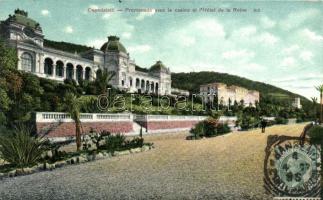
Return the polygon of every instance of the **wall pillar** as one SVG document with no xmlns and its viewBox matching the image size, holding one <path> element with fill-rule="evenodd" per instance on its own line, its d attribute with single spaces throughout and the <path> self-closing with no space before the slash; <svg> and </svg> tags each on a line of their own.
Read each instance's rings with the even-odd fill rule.
<svg viewBox="0 0 323 200">
<path fill-rule="evenodd" d="M 96 74 L 95 70 L 92 70 L 91 68 L 90 75 L 90 80 L 92 81 L 96 79 Z"/>
<path fill-rule="evenodd" d="M 53 66 L 52 70 L 53 68 L 53 71 L 52 76 L 55 77 L 56 77 L 56 64 L 54 62 Z"/>
<path fill-rule="evenodd" d="M 146 82 L 146 87 L 148 86 L 148 89 L 147 87 L 146 89 L 147 93 L 151 93 L 150 92 L 151 83 L 149 81 L 148 84 Z"/>
<path fill-rule="evenodd" d="M 76 82 L 77 78 L 76 80 L 77 73 L 77 69 L 73 64 L 73 78 Z"/>
<path fill-rule="evenodd" d="M 38 57 L 40 57 L 38 53 L 36 53 L 35 56 L 33 64 L 34 64 L 35 73 L 40 73 L 40 66 L 39 62 L 40 58 Z"/>
<path fill-rule="evenodd" d="M 64 62 L 63 69 L 63 78 L 65 81 L 67 74 L 67 70 L 66 72 L 67 68 L 65 64 Z"/>
<path fill-rule="evenodd" d="M 37 71 L 41 74 L 45 73 L 44 72 L 44 63 L 43 56 L 39 55 L 39 59 L 37 63 L 38 63 L 38 70 L 40 71 Z"/>
<path fill-rule="evenodd" d="M 151 83 L 150 89 L 151 87 L 151 93 L 154 93 L 154 87 L 155 87 L 154 83 Z"/>
</svg>

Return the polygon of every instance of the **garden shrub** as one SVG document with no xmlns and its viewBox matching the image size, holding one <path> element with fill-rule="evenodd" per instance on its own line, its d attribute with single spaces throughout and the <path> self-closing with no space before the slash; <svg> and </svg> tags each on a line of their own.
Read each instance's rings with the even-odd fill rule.
<svg viewBox="0 0 323 200">
<path fill-rule="evenodd" d="M 193 138 L 197 139 L 204 136 L 204 121 L 202 121 L 198 123 L 194 126 L 196 127 L 191 128 L 190 133 L 195 137 Z"/>
<path fill-rule="evenodd" d="M 210 118 L 197 123 L 190 131 L 190 132 L 195 139 L 197 139 L 203 137 L 210 137 L 220 135 L 231 132 L 230 128 L 227 124 L 219 123 L 217 119 L 211 118 Z"/>
<path fill-rule="evenodd" d="M 302 118 L 297 118 L 296 121 L 296 123 L 301 123 L 306 121 Z"/>
<path fill-rule="evenodd" d="M 257 118 L 249 115 L 245 115 L 241 118 L 237 120 L 239 121 L 237 122 L 239 126 L 240 126 L 242 130 L 247 130 L 251 128 L 257 128 L 259 126 L 260 120 Z"/>
<path fill-rule="evenodd" d="M 136 137 L 131 140 L 126 140 L 125 145 L 126 147 L 131 148 L 135 148 L 142 147 L 144 144 L 144 139 L 139 137 Z"/>
<path fill-rule="evenodd" d="M 321 126 L 313 126 L 309 131 L 308 135 L 310 138 L 311 143 L 314 144 L 323 144 L 323 127 Z"/>
<path fill-rule="evenodd" d="M 231 132 L 231 130 L 229 126 L 227 125 L 229 124 L 224 124 L 222 123 L 218 125 L 217 129 L 217 133 L 219 134 L 223 134 Z"/>
<path fill-rule="evenodd" d="M 99 133 L 97 133 L 91 128 L 90 132 L 89 134 L 84 136 L 83 141 L 83 150 L 88 151 L 94 151 L 98 149 L 105 144 L 105 141 L 106 137 L 110 136 L 112 134 L 109 132 L 104 130 Z"/>
<path fill-rule="evenodd" d="M 7 135 L 0 136 L 0 152 L 2 159 L 3 159 L 13 165 L 20 168 L 30 166 L 37 164 L 41 159 L 42 161 L 42 156 L 45 151 L 49 150 L 49 142 L 45 139 L 37 136 L 32 136 L 30 129 L 24 127 L 16 128 L 15 133 L 10 135 L 6 134 Z"/>
<path fill-rule="evenodd" d="M 281 117 L 276 117 L 275 120 L 276 124 L 287 124 L 288 123 L 288 119 Z"/>
<path fill-rule="evenodd" d="M 105 138 L 106 144 L 104 146 L 106 150 L 113 152 L 117 150 L 119 150 L 123 148 L 125 143 L 126 137 L 124 135 L 120 134 L 115 134 L 117 135 L 109 135 Z"/>
<path fill-rule="evenodd" d="M 94 153 L 98 151 L 106 151 L 111 152 L 130 149 L 135 148 L 142 147 L 145 145 L 152 145 L 149 143 L 144 143 L 144 139 L 141 137 L 134 137 L 131 139 L 127 139 L 125 135 L 119 134 L 111 134 L 110 132 L 106 131 L 102 131 L 99 133 L 97 133 L 93 130 L 91 130 L 89 134 L 85 136 L 84 135 L 83 144 L 83 150 L 89 153 Z"/>
</svg>

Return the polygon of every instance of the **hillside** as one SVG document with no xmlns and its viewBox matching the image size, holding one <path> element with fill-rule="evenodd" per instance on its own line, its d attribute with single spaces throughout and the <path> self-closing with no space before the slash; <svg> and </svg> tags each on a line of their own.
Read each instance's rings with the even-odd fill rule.
<svg viewBox="0 0 323 200">
<path fill-rule="evenodd" d="M 202 72 L 178 73 L 172 73 L 172 87 L 187 90 L 194 93 L 199 93 L 199 85 L 215 82 L 219 82 L 224 83 L 228 85 L 235 85 L 243 87 L 251 90 L 255 90 L 259 91 L 262 97 L 288 98 L 293 99 L 291 98 L 300 97 L 302 101 L 308 102 L 309 100 L 302 96 L 283 89 L 272 85 L 256 81 L 252 81 L 252 80 L 237 76 L 224 73 L 215 72 L 207 71 L 200 71 Z"/>
<path fill-rule="evenodd" d="M 72 53 L 78 52 L 76 53 L 78 53 L 86 51 L 91 49 L 92 48 L 84 45 L 75 44 L 66 42 L 59 42 L 45 39 L 44 42 L 44 46 L 46 47 L 53 48 L 59 50 L 66 51 Z"/>
</svg>

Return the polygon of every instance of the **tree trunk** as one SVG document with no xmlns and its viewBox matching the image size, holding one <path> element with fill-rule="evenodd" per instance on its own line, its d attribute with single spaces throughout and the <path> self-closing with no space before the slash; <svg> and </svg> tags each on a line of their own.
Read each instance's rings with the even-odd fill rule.
<svg viewBox="0 0 323 200">
<path fill-rule="evenodd" d="M 81 147 L 81 135 L 80 124 L 79 122 L 75 122 L 76 134 L 76 139 L 77 151 L 79 151 Z"/>
<path fill-rule="evenodd" d="M 323 122 L 323 94 L 321 91 L 320 96 L 320 124 L 322 124 Z"/>
</svg>

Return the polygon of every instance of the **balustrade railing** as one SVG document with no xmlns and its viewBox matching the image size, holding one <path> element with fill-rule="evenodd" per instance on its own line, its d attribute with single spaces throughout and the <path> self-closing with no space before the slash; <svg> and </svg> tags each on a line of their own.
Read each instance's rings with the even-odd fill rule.
<svg viewBox="0 0 323 200">
<path fill-rule="evenodd" d="M 197 116 L 175 115 L 134 115 L 130 113 L 115 113 L 117 114 L 109 113 L 81 113 L 80 116 L 81 121 L 87 122 L 106 121 L 134 121 L 132 120 L 139 121 L 187 121 L 185 120 L 192 121 L 199 121 L 203 120 L 207 118 L 207 116 Z M 36 122 L 46 122 L 63 121 L 61 122 L 74 121 L 68 113 L 50 112 L 36 112 Z M 238 117 L 232 116 L 222 116 L 218 119 L 221 121 L 236 121 Z"/>
<path fill-rule="evenodd" d="M 194 116 L 176 115 L 136 115 L 135 118 L 136 121 L 162 121 L 167 120 L 165 121 L 171 120 L 169 121 L 184 120 L 191 120 L 189 121 L 195 120 L 193 121 L 197 120 L 198 121 L 203 120 L 207 118 L 206 116 Z"/>
<path fill-rule="evenodd" d="M 86 122 L 106 121 L 132 121 L 134 115 L 130 114 L 114 114 L 106 113 L 108 114 L 100 113 L 81 113 L 80 116 L 80 120 Z M 37 112 L 36 115 L 36 122 L 50 122 L 59 121 L 66 122 L 73 121 L 73 120 L 70 115 L 71 114 L 66 113 L 50 112 Z"/>
</svg>

